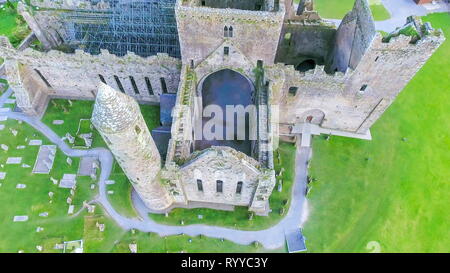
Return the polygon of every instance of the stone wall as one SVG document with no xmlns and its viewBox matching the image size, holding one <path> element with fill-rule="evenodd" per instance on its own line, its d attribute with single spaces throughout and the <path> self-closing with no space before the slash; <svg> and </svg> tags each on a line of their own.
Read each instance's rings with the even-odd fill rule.
<svg viewBox="0 0 450 273">
<path fill-rule="evenodd" d="M 356 0 L 353 10 L 347 14 L 342 21 L 337 31 L 335 45 L 330 62 L 331 64 L 330 71 L 338 71 L 345 72 L 348 68 L 355 69 L 363 56 L 371 44 L 376 33 L 375 26 L 369 4 L 366 0 Z"/>
<path fill-rule="evenodd" d="M 284 17 L 284 5 L 280 4 L 280 8 L 278 12 L 260 11 L 255 11 L 232 9 L 219 9 L 215 8 L 184 6 L 181 0 L 177 2 L 176 12 L 181 51 L 183 62 L 187 64 L 193 61 L 195 66 L 202 61 L 226 40 L 232 40 L 235 46 L 256 65 L 257 61 L 261 60 L 265 63 L 270 64 L 274 63 L 279 38 Z M 223 31 L 225 27 L 233 29 L 232 38 Z"/>
<path fill-rule="evenodd" d="M 181 177 L 186 196 L 189 201 L 204 202 L 235 205 L 236 206 L 250 206 L 254 194 L 257 187 L 260 173 L 259 168 L 259 163 L 253 159 L 240 152 L 238 152 L 228 147 L 213 147 L 203 151 L 185 164 L 180 167 Z M 217 181 L 222 181 L 223 185 L 223 192 L 217 192 Z M 238 182 L 242 182 L 242 189 L 241 193 L 236 193 Z M 199 190 L 197 183 L 198 179 L 204 188 Z"/>
<path fill-rule="evenodd" d="M 135 98 L 142 103 L 158 103 L 160 94 L 164 92 L 176 93 L 179 84 L 181 61 L 163 54 L 144 58 L 131 53 L 122 57 L 118 57 L 105 51 L 98 55 L 91 55 L 82 51 L 76 51 L 73 55 L 54 50 L 47 53 L 33 50 L 29 48 L 21 52 L 7 46 L 1 46 L 0 51 L 0 56 L 6 59 L 16 60 L 21 64 L 26 65 L 32 73 L 29 75 L 40 74 L 50 84 L 48 95 L 52 97 L 87 99 L 93 99 L 102 78 L 105 82 L 118 90 L 122 89 L 126 93 Z"/>
<path fill-rule="evenodd" d="M 334 44 L 334 41 L 336 30 L 333 25 L 328 25 L 322 22 L 292 21 L 284 22 L 277 53 L 276 62 L 293 65 L 297 65 L 306 59 L 312 59 L 321 64 L 325 63 L 327 57 Z"/>
<path fill-rule="evenodd" d="M 92 2 L 88 0 L 57 0 L 59 1 L 51 0 L 31 0 L 30 2 L 32 6 L 49 9 L 60 9 L 65 10 L 69 9 L 90 10 L 104 10 L 109 8 L 109 3 L 102 0 L 96 4 L 92 4 Z"/>
<path fill-rule="evenodd" d="M 59 18 L 56 11 L 50 11 L 34 12 L 32 9 L 19 1 L 17 9 L 19 14 L 22 15 L 27 24 L 42 44 L 45 49 L 50 49 L 56 47 L 64 42 L 65 31 Z"/>
<path fill-rule="evenodd" d="M 442 32 L 434 30 L 428 26 L 428 31 L 417 41 L 412 37 L 401 35 L 393 38 L 388 42 L 384 42 L 380 34 L 377 34 L 359 63 L 355 70 L 349 69 L 345 73 L 326 74 L 323 66 L 318 66 L 313 70 L 302 73 L 295 71 L 293 66 L 285 66 L 281 64 L 266 68 L 267 74 L 275 100 L 280 106 L 280 110 L 283 114 L 280 118 L 280 124 L 292 124 L 304 122 L 310 116 L 313 122 L 325 128 L 364 134 L 370 127 L 382 114 L 406 85 L 445 39 Z M 425 29 L 424 25 L 416 20 L 417 29 Z"/>
</svg>

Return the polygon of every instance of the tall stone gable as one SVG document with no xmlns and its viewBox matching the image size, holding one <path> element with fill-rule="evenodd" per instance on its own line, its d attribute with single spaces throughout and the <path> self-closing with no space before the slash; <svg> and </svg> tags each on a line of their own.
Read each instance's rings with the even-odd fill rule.
<svg viewBox="0 0 450 273">
<path fill-rule="evenodd" d="M 337 31 L 336 35 L 335 46 L 331 57 L 332 59 L 331 70 L 345 72 L 348 68 L 355 69 L 358 64 L 365 53 L 370 46 L 374 38 L 376 33 L 374 21 L 371 12 L 369 4 L 366 0 L 356 0 L 353 10 L 345 16 Z"/>
<path fill-rule="evenodd" d="M 273 64 L 274 62 L 284 18 L 284 5 L 281 1 L 278 9 L 272 8 L 267 11 L 258 11 L 234 9 L 226 9 L 206 7 L 198 5 L 193 2 L 179 0 L 176 5 L 176 13 L 181 51 L 183 63 L 187 64 L 192 62 L 196 65 L 205 59 L 221 45 L 227 39 L 232 40 L 234 45 L 255 64 L 260 60 L 267 64 Z M 225 28 L 232 29 L 232 35 L 227 35 Z"/>
</svg>

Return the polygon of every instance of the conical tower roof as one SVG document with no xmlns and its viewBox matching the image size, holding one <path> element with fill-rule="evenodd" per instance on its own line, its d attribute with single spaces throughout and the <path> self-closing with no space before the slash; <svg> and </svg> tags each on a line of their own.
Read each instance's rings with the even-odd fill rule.
<svg viewBox="0 0 450 273">
<path fill-rule="evenodd" d="M 96 99 L 92 116 L 92 122 L 99 131 L 110 133 L 119 132 L 133 125 L 140 115 L 141 115 L 138 103 L 131 97 L 112 88 L 104 83 L 100 83 Z"/>
</svg>

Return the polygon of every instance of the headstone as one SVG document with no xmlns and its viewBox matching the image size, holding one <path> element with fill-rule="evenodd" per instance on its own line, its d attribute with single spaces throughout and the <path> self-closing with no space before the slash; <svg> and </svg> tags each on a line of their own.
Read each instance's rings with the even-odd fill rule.
<svg viewBox="0 0 450 273">
<path fill-rule="evenodd" d="M 66 133 L 65 138 L 66 136 L 67 141 L 68 140 L 70 144 L 73 144 L 75 140 L 75 139 L 70 133 Z"/>
<path fill-rule="evenodd" d="M 113 180 L 106 180 L 105 183 L 107 185 L 111 185 L 115 184 L 115 181 Z"/>
<path fill-rule="evenodd" d="M 42 145 L 42 140 L 34 139 L 32 140 L 30 140 L 29 143 L 30 146 L 38 146 Z"/>
<path fill-rule="evenodd" d="M 16 147 L 16 149 L 21 150 L 21 149 L 25 149 L 27 147 L 23 145 L 20 145 Z"/>
<path fill-rule="evenodd" d="M 92 213 L 91 214 L 95 212 L 95 205 L 88 205 L 87 207 L 88 213 Z"/>
<path fill-rule="evenodd" d="M 27 164 L 24 163 L 20 166 L 23 168 L 31 168 L 31 166 Z"/>
<path fill-rule="evenodd" d="M 59 180 L 56 179 L 52 177 L 50 177 L 50 179 L 54 185 L 57 185 L 59 181 Z"/>
<path fill-rule="evenodd" d="M 36 230 L 36 232 L 40 232 L 44 230 L 44 228 L 42 227 L 37 227 Z"/>
<path fill-rule="evenodd" d="M 68 165 L 72 165 L 73 161 L 70 157 L 67 157 L 66 161 Z"/>
<path fill-rule="evenodd" d="M 74 205 L 70 205 L 68 210 L 68 214 L 73 214 L 74 210 L 75 205 L 74 207 Z"/>
<path fill-rule="evenodd" d="M 109 194 L 107 195 L 111 195 L 115 193 L 114 192 L 113 190 L 109 190 L 107 193 Z"/>
<path fill-rule="evenodd" d="M 24 184 L 17 184 L 16 187 L 18 189 L 22 189 L 26 188 L 26 185 Z"/>
<path fill-rule="evenodd" d="M 129 248 L 131 253 L 137 253 L 137 244 L 135 243 L 131 244 L 129 244 Z"/>
<path fill-rule="evenodd" d="M 40 253 L 43 249 L 43 247 L 39 245 L 37 245 L 36 248 Z"/>
<path fill-rule="evenodd" d="M 0 147 L 1 145 L 1 149 L 5 150 L 3 151 L 8 151 L 9 149 L 9 147 L 5 144 L 1 144 Z"/>
<path fill-rule="evenodd" d="M 28 220 L 28 216 L 14 216 L 13 221 L 16 222 L 24 222 Z"/>
<path fill-rule="evenodd" d="M 91 184 L 90 189 L 93 190 L 95 189 L 95 184 Z"/>
<path fill-rule="evenodd" d="M 0 124 L 0 130 L 2 130 L 6 127 L 5 126 L 4 124 Z"/>
<path fill-rule="evenodd" d="M 283 184 L 282 180 L 279 180 L 277 188 L 278 193 L 279 192 L 281 192 L 283 187 L 282 182 Z"/>
<path fill-rule="evenodd" d="M 14 129 L 10 128 L 10 131 L 13 135 L 14 136 L 16 137 L 18 133 L 18 131 Z"/>
<path fill-rule="evenodd" d="M 20 164 L 22 160 L 22 157 L 9 157 L 7 160 L 6 164 Z"/>
<path fill-rule="evenodd" d="M 56 125 L 60 125 L 64 124 L 64 120 L 53 120 L 52 124 Z"/>
<path fill-rule="evenodd" d="M 69 196 L 66 200 L 67 204 L 71 204 L 72 202 L 72 198 L 70 197 Z"/>
<path fill-rule="evenodd" d="M 41 217 L 48 217 L 48 212 L 43 212 L 38 215 Z"/>
<path fill-rule="evenodd" d="M 6 179 L 5 178 L 6 176 L 6 172 L 0 172 L 0 180 Z"/>
<path fill-rule="evenodd" d="M 198 215 L 198 219 L 203 219 L 203 215 Z"/>
<path fill-rule="evenodd" d="M 105 224 L 101 224 L 97 222 L 96 221 L 96 225 L 101 233 L 102 232 L 105 230 Z"/>
<path fill-rule="evenodd" d="M 54 196 L 54 192 L 51 192 L 51 190 L 48 194 L 49 198 L 52 198 Z"/>
</svg>

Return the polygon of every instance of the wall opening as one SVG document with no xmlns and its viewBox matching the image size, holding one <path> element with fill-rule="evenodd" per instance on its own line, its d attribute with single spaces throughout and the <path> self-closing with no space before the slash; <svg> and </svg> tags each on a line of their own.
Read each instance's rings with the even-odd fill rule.
<svg viewBox="0 0 450 273">
<path fill-rule="evenodd" d="M 361 86 L 363 87 L 360 88 L 360 92 L 362 92 L 366 91 L 366 90 L 368 86 L 369 85 L 365 84 Z"/>
<path fill-rule="evenodd" d="M 203 187 L 202 180 L 201 179 L 197 179 L 197 187 L 198 191 L 199 191 L 203 192 Z"/>
<path fill-rule="evenodd" d="M 139 95 L 140 93 L 136 83 L 133 76 L 129 76 L 129 78 L 133 88 L 135 94 Z"/>
<path fill-rule="evenodd" d="M 52 87 L 45 77 L 43 76 L 39 70 L 35 69 L 34 69 L 35 71 L 44 82 L 47 86 L 47 87 L 52 88 Z"/>
<path fill-rule="evenodd" d="M 237 184 L 236 190 L 236 194 L 241 194 L 243 185 L 243 182 L 241 181 L 240 180 Z"/>
<path fill-rule="evenodd" d="M 149 78 L 147 77 L 145 77 L 145 81 L 146 83 L 147 89 L 150 95 L 154 95 L 153 89 Z"/>
<path fill-rule="evenodd" d="M 307 60 L 306 60 L 297 65 L 295 69 L 298 71 L 302 72 L 306 72 L 307 71 L 315 68 L 316 66 L 316 62 L 314 60 L 310 59 L 309 59 Z"/>
<path fill-rule="evenodd" d="M 228 33 L 228 37 L 233 37 L 233 27 L 231 26 L 230 25 Z"/>
<path fill-rule="evenodd" d="M 223 181 L 219 180 L 217 180 L 216 183 L 216 190 L 218 193 L 222 193 L 223 191 Z"/>
<path fill-rule="evenodd" d="M 141 128 L 139 126 L 135 126 L 135 130 L 136 134 L 140 134 L 141 132 Z"/>
<path fill-rule="evenodd" d="M 227 56 L 229 55 L 229 47 L 224 47 L 224 55 Z"/>
<path fill-rule="evenodd" d="M 118 76 L 114 75 L 114 78 L 119 89 L 122 93 L 125 93 L 125 91 L 121 82 Z"/>
<path fill-rule="evenodd" d="M 165 78 L 161 77 L 163 78 L 160 78 L 161 85 L 162 91 L 162 93 L 166 94 L 167 93 L 168 93 L 167 87 L 166 83 Z"/>
<path fill-rule="evenodd" d="M 103 75 L 99 74 L 98 75 L 99 77 L 101 82 L 104 82 L 102 83 L 107 84 L 105 79 L 104 79 Z"/>
<path fill-rule="evenodd" d="M 290 96 L 296 96 L 298 89 L 298 87 L 290 87 L 288 92 Z"/>
</svg>

